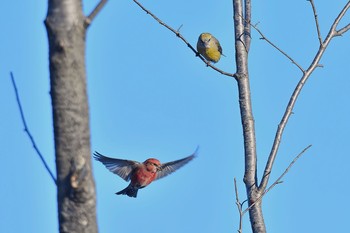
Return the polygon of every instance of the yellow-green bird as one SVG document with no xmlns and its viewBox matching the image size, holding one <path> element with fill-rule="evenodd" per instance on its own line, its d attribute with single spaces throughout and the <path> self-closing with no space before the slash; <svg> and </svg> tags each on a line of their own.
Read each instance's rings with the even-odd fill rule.
<svg viewBox="0 0 350 233">
<path fill-rule="evenodd" d="M 208 61 L 215 63 L 219 61 L 222 54 L 222 48 L 219 42 L 214 36 L 209 33 L 201 33 L 198 39 L 197 46 L 197 50 L 199 54 L 200 54 Z"/>
</svg>

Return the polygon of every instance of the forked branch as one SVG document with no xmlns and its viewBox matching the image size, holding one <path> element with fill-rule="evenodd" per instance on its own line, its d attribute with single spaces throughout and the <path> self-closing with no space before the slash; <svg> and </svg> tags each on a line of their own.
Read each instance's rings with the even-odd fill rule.
<svg viewBox="0 0 350 233">
<path fill-rule="evenodd" d="M 293 160 L 286 169 L 273 184 L 269 186 L 257 200 L 257 201 L 253 203 L 247 208 L 243 211 L 242 212 L 243 215 L 257 203 L 273 188 L 278 184 L 282 182 L 281 179 L 288 173 L 291 168 L 302 155 L 313 145 L 309 145 L 300 152 Z"/>
<path fill-rule="evenodd" d="M 283 132 L 291 115 L 296 102 L 306 82 L 316 68 L 320 66 L 319 63 L 320 60 L 327 48 L 331 40 L 335 37 L 339 35 L 339 33 L 343 33 L 347 32 L 350 28 L 349 24 L 341 29 L 337 31 L 337 26 L 346 13 L 350 6 L 350 0 L 344 7 L 336 18 L 330 28 L 326 38 L 324 40 L 318 50 L 313 60 L 307 70 L 305 70 L 292 95 L 287 106 L 284 114 L 278 126 L 273 144 L 263 175 L 263 177 L 259 186 L 259 190 L 265 190 L 269 179 L 270 175 L 279 147 L 280 143 L 282 139 Z"/>
<path fill-rule="evenodd" d="M 245 201 L 241 203 L 239 199 L 238 186 L 237 188 L 236 178 L 234 178 L 234 184 L 236 200 L 236 204 L 239 214 L 239 228 L 237 232 L 242 233 L 242 228 L 243 218 L 246 213 L 258 203 L 259 203 L 264 196 L 272 189 L 278 184 L 282 183 L 282 178 L 289 172 L 292 167 L 297 161 L 311 146 L 312 145 L 309 145 L 300 152 L 293 160 L 285 170 L 270 187 L 265 190 L 260 197 L 256 198 L 258 199 L 244 210 L 242 208 Z"/>
<path fill-rule="evenodd" d="M 345 33 L 350 29 L 350 23 L 348 24 L 342 28 L 338 30 L 337 31 L 335 35 L 336 36 L 341 36 Z"/>
</svg>

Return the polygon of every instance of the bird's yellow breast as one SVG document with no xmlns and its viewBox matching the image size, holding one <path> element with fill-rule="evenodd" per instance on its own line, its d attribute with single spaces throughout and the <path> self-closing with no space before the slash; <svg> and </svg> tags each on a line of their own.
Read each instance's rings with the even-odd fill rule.
<svg viewBox="0 0 350 233">
<path fill-rule="evenodd" d="M 204 57 L 208 60 L 216 63 L 217 62 L 220 60 L 221 54 L 215 46 L 208 48 L 206 48 L 203 54 Z"/>
</svg>

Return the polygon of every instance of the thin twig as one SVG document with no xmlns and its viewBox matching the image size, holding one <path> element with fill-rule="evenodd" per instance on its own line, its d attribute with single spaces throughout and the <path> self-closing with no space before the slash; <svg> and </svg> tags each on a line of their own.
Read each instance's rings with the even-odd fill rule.
<svg viewBox="0 0 350 233">
<path fill-rule="evenodd" d="M 350 7 L 350 1 L 349 0 L 332 24 L 326 37 L 323 42 L 322 46 L 320 46 L 313 60 L 307 70 L 303 74 L 293 92 L 287 106 L 283 116 L 278 126 L 275 136 L 271 151 L 266 164 L 262 179 L 259 186 L 259 190 L 265 190 L 267 185 L 274 162 L 277 154 L 284 130 L 286 126 L 291 115 L 297 100 L 306 82 L 309 78 L 314 70 L 319 67 L 320 67 L 319 62 L 327 48 L 332 39 L 337 36 L 337 31 L 336 29 L 340 21 L 344 16 L 347 11 Z"/>
<path fill-rule="evenodd" d="M 234 74 L 226 72 L 216 67 L 210 62 L 206 60 L 202 57 L 190 43 L 180 34 L 179 30 L 176 30 L 165 23 L 156 16 L 151 12 L 148 10 L 141 4 L 136 0 L 133 0 L 140 8 L 148 14 L 160 24 L 168 29 L 172 32 L 184 42 L 195 54 L 197 56 L 208 66 L 215 70 L 216 71 L 226 76 L 232 77 L 236 79 L 237 79 L 237 76 L 234 72 Z M 183 26 L 181 25 L 179 29 Z"/>
<path fill-rule="evenodd" d="M 90 14 L 86 17 L 85 21 L 85 25 L 88 26 L 90 25 L 96 16 L 101 10 L 107 2 L 109 0 L 101 0 L 96 6 Z"/>
<path fill-rule="evenodd" d="M 312 7 L 313 12 L 316 26 L 318 37 L 318 39 L 319 41 L 321 47 L 323 43 L 322 40 L 319 24 L 318 20 L 318 16 L 315 5 L 313 0 L 308 0 L 310 3 Z"/>
<path fill-rule="evenodd" d="M 57 182 L 53 174 L 41 153 L 38 148 L 33 137 L 30 132 L 26 122 L 23 110 L 21 104 L 19 96 L 18 91 L 12 71 L 10 74 L 12 82 L 16 97 L 17 103 L 19 108 L 22 121 L 24 126 L 24 130 L 28 136 L 34 148 L 42 162 L 45 167 L 47 171 L 50 175 L 55 184 L 57 185 Z"/>
<path fill-rule="evenodd" d="M 285 52 L 277 46 L 264 35 L 259 28 L 255 25 L 251 24 L 252 27 L 260 34 L 262 38 L 261 39 L 265 40 L 267 42 L 281 53 L 286 57 L 294 64 L 304 73 L 305 71 L 298 63 Z"/>
<path fill-rule="evenodd" d="M 302 155 L 313 145 L 309 145 L 300 152 L 293 160 L 286 169 L 272 185 L 266 189 L 260 197 L 253 203 L 242 212 L 243 215 L 251 209 L 255 204 L 259 203 L 264 196 L 273 188 L 278 184 L 282 183 L 281 182 L 281 179 L 288 173 L 291 168 Z"/>
<path fill-rule="evenodd" d="M 239 200 L 238 188 L 237 185 L 236 178 L 234 178 L 235 196 L 236 194 L 236 203 L 239 213 L 240 217 L 239 218 L 239 227 L 238 232 L 241 233 L 242 233 L 242 227 L 243 215 L 245 214 L 242 214 L 242 208 L 243 202 L 242 204 Z"/>
</svg>

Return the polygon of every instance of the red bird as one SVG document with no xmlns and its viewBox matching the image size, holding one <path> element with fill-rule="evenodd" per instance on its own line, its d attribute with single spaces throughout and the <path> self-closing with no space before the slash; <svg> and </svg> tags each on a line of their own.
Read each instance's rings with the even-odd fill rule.
<svg viewBox="0 0 350 233">
<path fill-rule="evenodd" d="M 166 176 L 175 171 L 193 159 L 198 151 L 198 146 L 196 151 L 188 157 L 174 161 L 161 164 L 160 161 L 154 158 L 150 158 L 142 163 L 136 161 L 120 159 L 113 158 L 107 157 L 97 152 L 94 153 L 94 159 L 95 159 L 101 162 L 105 165 L 107 169 L 116 174 L 122 178 L 126 181 L 131 181 L 129 185 L 124 189 L 116 193 L 118 195 L 122 194 L 131 197 L 137 197 L 138 189 L 144 188 L 148 185 L 153 181 L 161 178 Z"/>
</svg>

